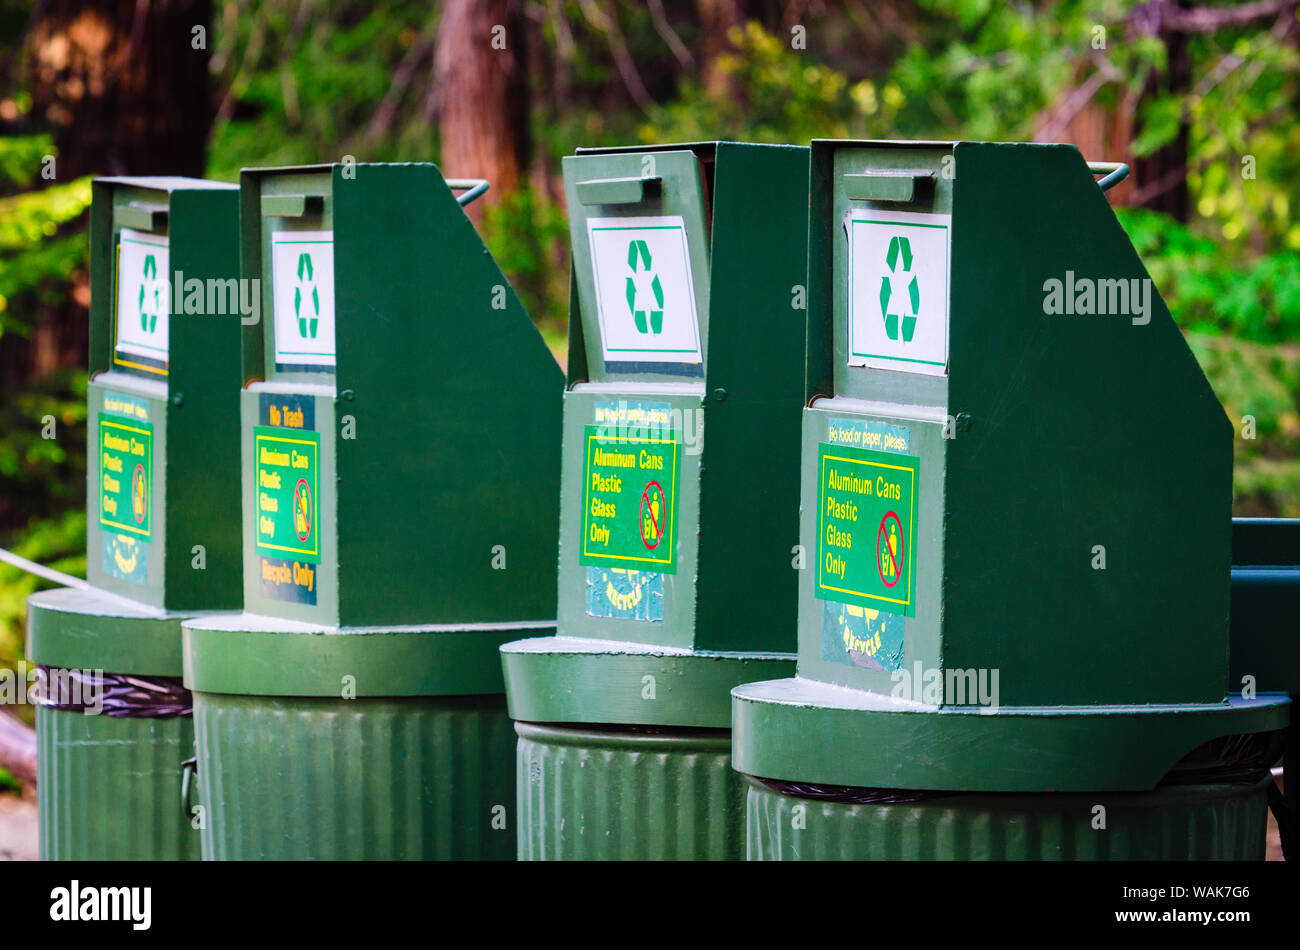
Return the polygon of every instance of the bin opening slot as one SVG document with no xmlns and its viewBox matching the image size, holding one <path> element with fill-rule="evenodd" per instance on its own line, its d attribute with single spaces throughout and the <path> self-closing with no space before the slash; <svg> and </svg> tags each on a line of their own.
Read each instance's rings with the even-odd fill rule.
<svg viewBox="0 0 1300 950">
<path fill-rule="evenodd" d="M 261 196 L 261 208 L 263 216 L 272 217 L 299 218 L 324 213 L 324 197 L 320 195 L 288 194 L 276 194 Z"/>
<path fill-rule="evenodd" d="M 586 206 L 621 204 L 635 204 L 660 193 L 662 181 L 659 177 L 630 177 L 626 178 L 595 179 L 576 183 L 576 191 L 579 201 Z"/>
<path fill-rule="evenodd" d="M 158 232 L 166 229 L 168 218 L 168 208 L 164 205 L 139 201 L 134 201 L 117 209 L 117 219 L 119 226 L 139 231 Z"/>
<path fill-rule="evenodd" d="M 928 169 L 892 169 L 888 170 L 872 170 L 844 176 L 846 196 L 852 200 L 862 200 L 907 203 L 915 200 L 924 188 L 933 186 L 936 172 Z"/>
</svg>

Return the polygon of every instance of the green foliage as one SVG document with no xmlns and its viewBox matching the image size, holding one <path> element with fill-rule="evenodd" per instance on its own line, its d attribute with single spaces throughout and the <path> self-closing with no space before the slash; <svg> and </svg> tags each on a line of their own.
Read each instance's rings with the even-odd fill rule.
<svg viewBox="0 0 1300 950">
<path fill-rule="evenodd" d="M 1300 347 L 1294 342 L 1300 339 L 1300 259 L 1290 251 L 1254 257 L 1197 234 L 1167 216 L 1139 209 L 1118 209 L 1118 215 L 1177 322 L 1188 332 L 1189 343 L 1239 434 L 1234 443 L 1234 505 L 1236 514 L 1300 516 Z"/>
<path fill-rule="evenodd" d="M 44 157 L 53 152 L 52 137 L 48 134 L 34 134 L 30 135 L 0 138 L 0 186 L 27 186 L 33 178 L 33 169 L 39 168 Z"/>
<path fill-rule="evenodd" d="M 646 143 L 727 139 L 773 143 L 805 143 L 814 138 L 886 136 L 894 126 L 905 97 L 893 81 L 880 86 L 869 79 L 851 83 L 844 74 L 818 63 L 752 22 L 743 29 L 733 29 L 729 37 L 735 50 L 719 57 L 718 66 L 731 88 L 708 92 L 693 78 L 683 78 L 677 99 L 652 111 L 636 133 Z"/>
<path fill-rule="evenodd" d="M 77 576 L 84 576 L 86 444 L 86 372 L 80 368 L 66 368 L 29 382 L 24 389 L 0 394 L 0 545 Z M 36 134 L 0 139 L 0 347 L 6 334 L 28 336 L 42 318 L 65 307 L 75 278 L 85 272 L 87 252 L 85 225 L 91 194 L 89 178 L 45 186 L 39 174 L 52 148 L 48 135 Z M 27 595 L 50 584 L 0 563 L 0 665 L 11 666 L 22 656 Z"/>
<path fill-rule="evenodd" d="M 65 510 L 52 517 L 32 519 L 15 537 L 3 545 L 21 556 L 75 576 L 85 576 L 85 540 L 86 524 L 84 508 Z M 56 585 L 0 562 L 0 666 L 13 667 L 24 655 L 26 600 L 30 593 Z"/>
<path fill-rule="evenodd" d="M 16 191 L 0 197 L 0 337 L 10 331 L 26 337 L 37 322 L 41 305 L 63 303 L 74 274 L 85 269 L 86 253 L 84 219 L 92 195 L 89 177 L 36 190 L 15 190 L 33 186 L 50 147 L 48 136 L 35 135 L 0 139 L 0 192 Z"/>
<path fill-rule="evenodd" d="M 1179 323 L 1190 331 L 1208 334 L 1221 334 L 1259 343 L 1284 343 L 1300 339 L 1300 256 L 1286 250 L 1255 256 L 1194 232 L 1165 215 L 1140 209 L 1120 208 L 1118 216 Z"/>
<path fill-rule="evenodd" d="M 482 229 L 485 242 L 533 319 L 548 338 L 563 336 L 567 322 L 569 277 L 567 249 L 568 239 L 568 223 L 563 207 L 525 188 L 486 209 Z"/>
<path fill-rule="evenodd" d="M 888 73 L 907 101 L 894 133 L 898 137 L 1006 141 L 1030 139 L 1041 110 L 1050 104 L 1094 51 L 1098 27 L 1106 29 L 1107 55 L 1122 55 L 1125 61 L 1116 73 L 1135 77 L 1164 48 L 1157 44 L 1119 44 L 1113 27 L 1135 3 L 1077 0 L 1038 5 L 993 3 L 982 0 L 925 0 L 920 5 L 927 17 L 924 42 L 912 43 Z"/>
<path fill-rule="evenodd" d="M 421 82 L 395 87 L 396 68 L 415 45 L 417 54 L 431 45 L 436 25 L 434 6 L 412 0 L 385 0 L 372 4 L 342 4 L 329 8 L 261 1 L 245 5 L 225 4 L 214 25 L 214 68 L 226 93 L 223 104 L 230 114 L 221 116 L 214 129 L 208 176 L 235 181 L 242 165 L 280 165 L 337 161 L 349 153 L 359 161 L 428 161 L 437 159 L 436 136 L 430 113 L 416 95 L 426 90 L 427 63 L 417 73 Z M 399 121 L 383 127 L 372 120 L 389 99 Z"/>
<path fill-rule="evenodd" d="M 0 545 L 32 560 L 77 576 L 85 576 L 86 374 L 81 370 L 67 369 L 33 383 L 28 390 L 7 395 L 0 403 L 0 483 L 5 487 L 0 503 L 0 522 L 16 525 L 10 536 L 0 530 Z M 9 665 L 22 656 L 26 596 L 49 585 L 6 564 L 0 564 L 0 665 Z"/>
</svg>

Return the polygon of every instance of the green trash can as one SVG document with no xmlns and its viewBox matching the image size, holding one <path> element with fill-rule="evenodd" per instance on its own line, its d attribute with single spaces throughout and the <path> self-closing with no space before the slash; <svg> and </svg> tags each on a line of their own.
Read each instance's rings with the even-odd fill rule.
<svg viewBox="0 0 1300 950">
<path fill-rule="evenodd" d="M 241 616 L 186 623 L 186 681 L 194 691 L 198 800 L 205 811 L 201 834 L 205 860 L 351 860 L 514 859 L 514 732 L 506 713 L 496 652 L 503 640 L 554 631 L 553 623 L 533 628 L 521 624 L 495 629 L 484 626 L 309 631 L 264 620 L 262 629 Z"/>
<path fill-rule="evenodd" d="M 554 633 L 561 371 L 458 202 L 483 193 L 483 182 L 447 180 L 430 164 L 342 164 L 244 171 L 240 184 L 243 277 L 260 282 L 266 319 L 245 329 L 241 427 L 245 613 L 185 623 L 185 684 L 194 691 L 197 786 L 206 859 L 512 859 L 515 852 L 514 739 L 505 708 L 498 648 L 507 640 Z"/>
<path fill-rule="evenodd" d="M 232 185 L 181 178 L 104 178 L 93 182 L 90 233 L 90 380 L 88 385 L 87 586 L 35 593 L 28 601 L 28 659 L 46 668 L 37 712 L 38 816 L 41 857 L 48 859 L 182 859 L 198 857 L 198 836 L 181 805 L 181 762 L 194 754 L 189 695 L 181 685 L 181 620 L 200 612 L 235 608 L 240 597 L 237 465 L 232 456 L 238 437 L 239 328 L 241 320 L 237 248 L 238 190 Z"/>
<path fill-rule="evenodd" d="M 509 643 L 502 650 L 511 716 L 518 722 L 519 857 L 531 859 L 739 859 L 743 854 L 743 784 L 729 768 L 730 688 L 752 679 L 791 674 L 795 599 L 798 414 L 801 398 L 808 149 L 719 142 L 649 148 L 585 149 L 563 160 L 573 256 L 568 374 L 565 390 L 557 637 Z"/>
<path fill-rule="evenodd" d="M 1126 169 L 1085 163 L 1073 146 L 818 141 L 812 145 L 806 406 L 803 419 L 801 540 L 816 557 L 799 579 L 798 676 L 742 685 L 733 690 L 733 764 L 747 778 L 747 853 L 750 858 L 1260 858 L 1272 766 L 1281 752 L 1291 708 L 1285 693 L 1227 689 L 1232 428 L 1102 193 Z"/>
<path fill-rule="evenodd" d="M 28 656 L 41 665 L 36 710 L 38 761 L 38 832 L 42 860 L 170 860 L 199 858 L 199 834 L 181 805 L 182 762 L 193 754 L 194 737 L 189 694 L 181 683 L 180 616 L 121 599 L 94 588 L 65 588 L 33 594 L 28 603 Z M 129 673 L 105 673 L 105 668 Z"/>
</svg>

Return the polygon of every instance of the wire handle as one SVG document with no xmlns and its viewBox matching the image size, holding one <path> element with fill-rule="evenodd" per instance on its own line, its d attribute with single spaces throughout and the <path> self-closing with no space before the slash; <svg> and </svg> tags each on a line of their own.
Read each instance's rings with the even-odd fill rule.
<svg viewBox="0 0 1300 950">
<path fill-rule="evenodd" d="M 465 190 L 464 194 L 460 195 L 457 200 L 462 207 L 467 205 L 488 191 L 490 183 L 485 179 L 445 179 L 446 184 L 453 190 Z"/>
<path fill-rule="evenodd" d="M 1088 170 L 1095 175 L 1103 175 L 1098 184 L 1103 192 L 1107 191 L 1128 177 L 1131 168 L 1126 164 L 1119 162 L 1088 162 Z"/>
</svg>

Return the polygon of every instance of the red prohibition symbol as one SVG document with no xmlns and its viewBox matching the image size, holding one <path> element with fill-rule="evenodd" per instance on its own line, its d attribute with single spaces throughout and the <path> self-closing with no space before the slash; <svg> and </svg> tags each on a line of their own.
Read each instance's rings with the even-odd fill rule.
<svg viewBox="0 0 1300 950">
<path fill-rule="evenodd" d="M 904 539 L 901 521 L 895 512 L 889 511 L 882 519 L 878 532 L 876 556 L 877 570 L 883 584 L 889 589 L 897 585 L 901 577 L 900 565 L 905 560 Z"/>
<path fill-rule="evenodd" d="M 645 548 L 652 550 L 656 548 L 662 539 L 664 532 L 661 521 L 666 522 L 666 510 L 665 495 L 661 485 L 656 481 L 650 481 L 643 490 L 640 503 L 640 534 Z"/>
<path fill-rule="evenodd" d="M 293 519 L 295 532 L 300 541 L 307 541 L 310 536 L 313 517 L 311 492 L 306 479 L 300 479 L 294 488 L 293 503 Z"/>
</svg>

